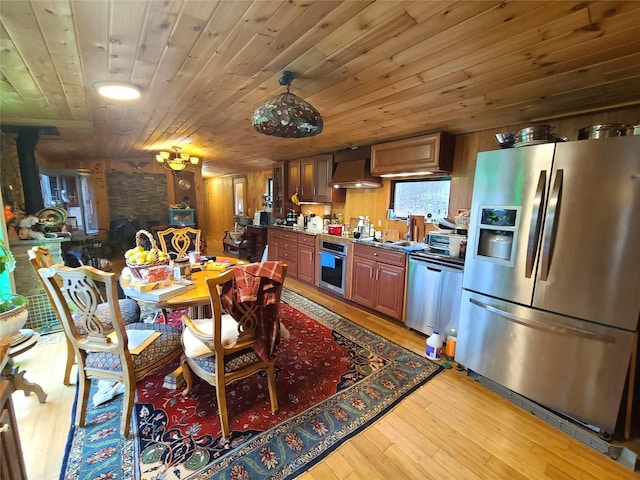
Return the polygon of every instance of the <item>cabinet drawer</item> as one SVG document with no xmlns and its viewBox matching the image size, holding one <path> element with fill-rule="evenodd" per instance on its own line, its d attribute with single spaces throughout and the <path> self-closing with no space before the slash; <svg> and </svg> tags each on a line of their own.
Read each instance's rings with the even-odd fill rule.
<svg viewBox="0 0 640 480">
<path fill-rule="evenodd" d="M 298 244 L 301 245 L 311 246 L 311 247 L 315 248 L 316 239 L 316 235 L 300 234 L 298 236 Z"/>
<path fill-rule="evenodd" d="M 295 278 L 297 277 L 298 273 L 297 251 L 292 250 L 288 249 L 286 250 L 278 249 L 278 260 L 286 264 L 287 264 L 287 276 Z"/>
<path fill-rule="evenodd" d="M 279 232 L 281 240 L 285 240 L 290 244 L 297 244 L 299 235 L 297 233 L 286 231 Z"/>
<path fill-rule="evenodd" d="M 391 251 L 383 248 L 357 244 L 356 243 L 354 251 L 355 256 L 361 257 L 394 265 L 401 267 L 405 267 L 406 257 L 405 253 Z"/>
<path fill-rule="evenodd" d="M 281 238 L 280 237 L 280 233 L 278 230 L 272 228 L 268 229 L 268 236 L 267 234 L 268 241 L 270 241 Z"/>
<path fill-rule="evenodd" d="M 296 250 L 286 249 L 279 249 L 278 253 L 279 259 L 288 263 L 295 262 L 293 261 L 297 262 L 297 252 Z"/>
<path fill-rule="evenodd" d="M 297 242 L 293 242 L 292 243 L 290 239 L 278 239 L 278 248 L 283 251 L 286 250 L 290 250 L 295 253 L 296 251 L 297 253 Z"/>
</svg>

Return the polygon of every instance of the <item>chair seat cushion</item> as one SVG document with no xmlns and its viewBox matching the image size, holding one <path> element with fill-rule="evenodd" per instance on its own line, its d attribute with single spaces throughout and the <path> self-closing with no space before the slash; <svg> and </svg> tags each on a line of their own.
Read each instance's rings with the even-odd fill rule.
<svg viewBox="0 0 640 480">
<path fill-rule="evenodd" d="M 225 357 L 225 373 L 230 373 L 257 363 L 263 363 L 263 361 L 254 349 L 250 348 L 235 352 Z M 215 356 L 210 356 L 202 358 L 193 358 L 192 360 L 198 367 L 211 374 L 215 374 L 216 367 Z"/>
<path fill-rule="evenodd" d="M 213 340 L 206 343 L 196 337 L 189 327 L 185 327 L 182 335 L 182 339 L 185 355 L 191 358 L 203 358 L 215 355 Z M 226 348 L 234 346 L 239 336 L 238 328 L 238 324 L 234 318 L 227 314 L 221 315 L 221 337 L 222 345 Z M 210 318 L 205 319 L 196 319 L 191 320 L 198 330 L 207 335 L 213 337 L 213 329 L 214 321 Z"/>
<path fill-rule="evenodd" d="M 163 333 L 139 354 L 131 356 L 133 361 L 134 369 L 138 369 L 153 363 L 172 352 L 178 352 L 181 348 L 180 340 L 181 332 L 180 328 L 171 326 L 164 324 L 152 324 L 137 322 L 125 326 L 126 330 L 154 330 Z M 117 372 L 122 371 L 122 367 L 119 356 L 115 354 L 106 352 L 92 352 L 87 354 L 86 363 L 86 367 L 90 369 L 94 369 Z"/>
<path fill-rule="evenodd" d="M 119 304 L 123 321 L 125 325 L 140 321 L 140 314 L 141 312 L 138 303 L 131 299 L 119 299 Z M 96 316 L 105 326 L 109 326 L 109 330 L 112 323 L 110 316 L 110 311 L 108 303 L 105 302 L 98 305 L 96 309 Z M 85 335 L 88 333 L 79 320 L 80 316 L 79 312 L 72 315 L 72 318 L 80 334 Z"/>
<path fill-rule="evenodd" d="M 185 327 L 182 338 L 185 355 L 191 358 L 205 358 L 215 355 L 213 343 L 205 342 L 196 337 L 189 327 Z M 237 321 L 228 314 L 221 315 L 221 328 L 222 344 L 225 348 L 229 348 L 235 345 L 239 335 Z M 199 330 L 207 335 L 213 336 L 213 319 L 196 319 L 192 321 Z M 281 324 L 281 338 L 286 340 L 290 338 L 290 332 Z"/>
</svg>

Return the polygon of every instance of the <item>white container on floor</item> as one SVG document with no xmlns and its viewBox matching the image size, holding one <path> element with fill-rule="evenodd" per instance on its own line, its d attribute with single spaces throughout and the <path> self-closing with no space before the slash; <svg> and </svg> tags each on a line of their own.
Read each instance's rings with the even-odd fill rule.
<svg viewBox="0 0 640 480">
<path fill-rule="evenodd" d="M 431 360 L 436 361 L 441 360 L 442 348 L 443 342 L 438 330 L 434 330 L 433 334 L 427 338 L 426 345 L 426 357 Z"/>
</svg>

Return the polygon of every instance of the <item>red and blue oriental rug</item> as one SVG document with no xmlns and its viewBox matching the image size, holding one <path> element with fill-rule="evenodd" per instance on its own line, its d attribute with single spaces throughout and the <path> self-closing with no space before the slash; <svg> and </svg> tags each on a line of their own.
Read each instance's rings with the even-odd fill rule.
<svg viewBox="0 0 640 480">
<path fill-rule="evenodd" d="M 366 329 L 295 293 L 285 289 L 282 295 L 281 320 L 291 334 L 291 339 L 281 341 L 277 371 L 277 387 L 280 409 L 276 415 L 271 414 L 266 378 L 261 374 L 233 383 L 227 390 L 230 425 L 233 433 L 228 441 L 221 438 L 215 390 L 199 378 L 190 397 L 182 397 L 182 389 L 172 390 L 163 387 L 164 376 L 179 366 L 178 361 L 138 382 L 132 439 L 125 440 L 119 436 L 118 426 L 121 410 L 121 396 L 101 406 L 89 409 L 87 428 L 72 428 L 60 478 L 70 480 L 232 479 L 245 480 L 293 478 L 308 469 L 347 439 L 361 431 L 387 412 L 406 395 L 425 383 L 441 370 L 440 366 Z"/>
</svg>

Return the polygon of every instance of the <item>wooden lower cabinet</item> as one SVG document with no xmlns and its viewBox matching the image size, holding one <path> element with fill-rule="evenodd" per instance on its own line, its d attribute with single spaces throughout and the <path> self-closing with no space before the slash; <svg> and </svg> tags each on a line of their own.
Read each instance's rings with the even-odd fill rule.
<svg viewBox="0 0 640 480">
<path fill-rule="evenodd" d="M 392 252 L 369 246 L 355 245 L 352 276 L 352 300 L 362 305 L 370 308 L 401 321 L 403 313 L 406 257 L 405 253 Z"/>
<path fill-rule="evenodd" d="M 247 259 L 251 262 L 257 262 L 261 261 L 264 249 L 267 244 L 267 228 L 265 227 L 250 225 L 246 227 L 245 235 L 247 244 Z"/>
<path fill-rule="evenodd" d="M 278 261 L 278 250 L 279 238 L 278 231 L 272 228 L 268 229 L 267 238 L 268 254 L 267 259 L 270 261 Z"/>
<path fill-rule="evenodd" d="M 404 298 L 405 268 L 389 265 L 382 263 L 378 263 L 376 272 L 377 280 L 377 293 L 376 302 L 374 309 L 397 319 L 402 319 Z"/>
<path fill-rule="evenodd" d="M 353 261 L 352 292 L 352 300 L 364 306 L 373 308 L 375 304 L 375 281 L 374 274 L 376 267 L 376 262 L 365 258 L 358 257 L 354 257 Z"/>
<path fill-rule="evenodd" d="M 298 278 L 298 263 L 297 259 L 298 255 L 297 250 L 297 246 L 293 246 L 289 244 L 285 246 L 281 245 L 278 249 L 279 255 L 278 260 L 283 262 L 288 265 L 287 276 Z"/>
<path fill-rule="evenodd" d="M 15 480 L 19 480 L 27 478 L 18 431 L 15 413 L 11 399 L 11 394 L 13 389 L 9 381 L 4 380 L 0 382 L 0 453 L 0 477 Z"/>
<path fill-rule="evenodd" d="M 316 263 L 315 258 L 315 248 L 316 236 L 313 235 L 274 228 L 269 228 L 267 236 L 268 246 L 268 259 L 274 261 L 281 261 L 288 264 L 287 276 L 295 278 L 302 281 L 314 284 L 315 282 Z"/>
<path fill-rule="evenodd" d="M 298 241 L 298 255 L 297 259 L 298 267 L 298 280 L 313 284 L 315 284 L 316 273 L 315 248 L 315 236 L 300 234 Z"/>
</svg>

